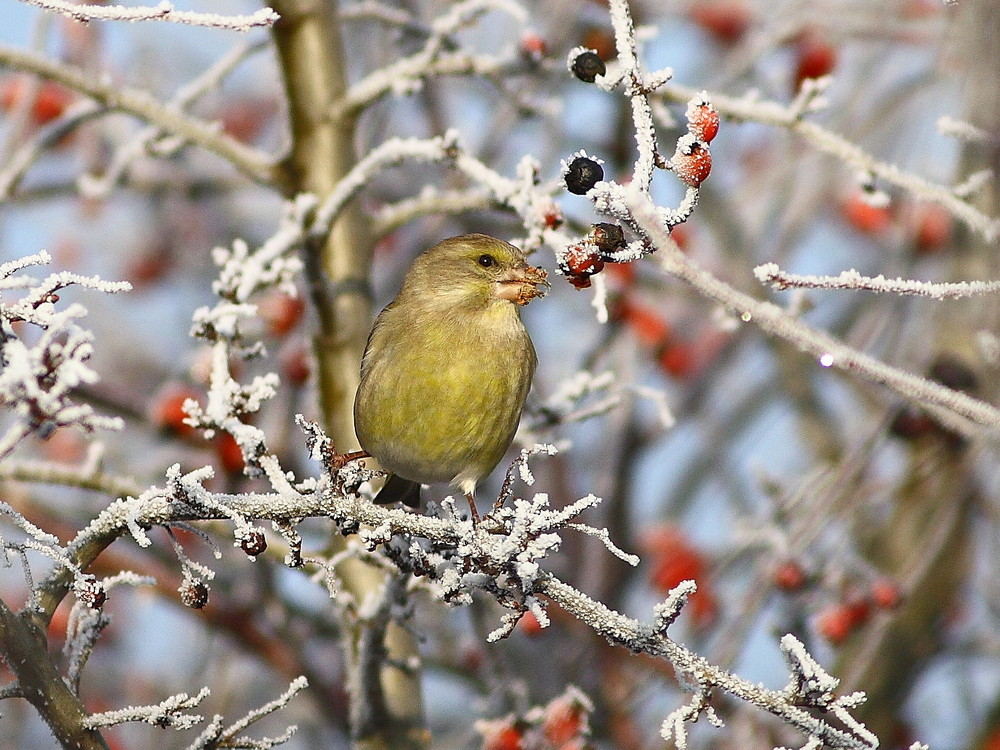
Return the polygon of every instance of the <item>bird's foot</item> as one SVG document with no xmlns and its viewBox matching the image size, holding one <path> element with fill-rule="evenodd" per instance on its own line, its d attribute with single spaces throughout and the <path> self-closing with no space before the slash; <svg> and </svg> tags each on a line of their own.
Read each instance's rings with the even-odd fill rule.
<svg viewBox="0 0 1000 750">
<path fill-rule="evenodd" d="M 342 454 L 338 453 L 334 450 L 324 457 L 325 459 L 326 468 L 332 473 L 338 472 L 351 462 L 360 459 L 370 457 L 370 454 L 363 450 L 350 452 Z"/>
</svg>

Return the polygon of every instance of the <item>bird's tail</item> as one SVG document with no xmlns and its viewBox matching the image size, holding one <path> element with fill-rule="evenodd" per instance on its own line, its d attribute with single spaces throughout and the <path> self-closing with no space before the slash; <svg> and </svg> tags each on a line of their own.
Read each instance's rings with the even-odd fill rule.
<svg viewBox="0 0 1000 750">
<path fill-rule="evenodd" d="M 420 484 L 403 478 L 391 473 L 387 480 L 374 499 L 376 504 L 390 504 L 396 502 L 400 502 L 409 507 L 417 508 L 420 504 Z"/>
</svg>

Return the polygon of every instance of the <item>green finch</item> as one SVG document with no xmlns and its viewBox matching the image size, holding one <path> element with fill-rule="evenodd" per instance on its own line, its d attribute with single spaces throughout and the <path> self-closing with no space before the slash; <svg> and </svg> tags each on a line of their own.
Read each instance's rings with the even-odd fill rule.
<svg viewBox="0 0 1000 750">
<path fill-rule="evenodd" d="M 415 508 L 419 503 L 420 484 L 447 483 L 466 494 L 475 516 L 472 494 L 479 482 L 493 471 L 512 442 L 536 366 L 536 352 L 520 318 L 519 307 L 544 294 L 537 285 L 548 285 L 545 271 L 529 266 L 520 250 L 508 243 L 482 234 L 469 234 L 444 240 L 415 258 L 398 295 L 377 317 L 364 352 L 354 410 L 356 433 L 363 450 L 391 474 L 375 499 L 380 503 L 400 501 Z"/>
</svg>

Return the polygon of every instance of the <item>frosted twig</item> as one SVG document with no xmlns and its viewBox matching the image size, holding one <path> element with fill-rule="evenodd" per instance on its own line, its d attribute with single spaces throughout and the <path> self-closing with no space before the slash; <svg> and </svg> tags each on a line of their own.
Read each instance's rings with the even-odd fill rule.
<svg viewBox="0 0 1000 750">
<path fill-rule="evenodd" d="M 210 690 L 206 687 L 200 690 L 198 694 L 192 697 L 185 693 L 176 694 L 154 705 L 142 706 L 132 706 L 112 711 L 92 714 L 82 720 L 85 727 L 93 729 L 131 722 L 142 722 L 161 727 L 181 730 L 190 729 L 205 719 L 198 714 L 187 714 L 183 712 L 196 707 L 210 694 Z"/>
<path fill-rule="evenodd" d="M 768 263 L 755 267 L 754 274 L 761 283 L 770 285 L 775 289 L 804 288 L 838 290 L 854 290 L 930 297 L 937 300 L 963 298 L 1000 292 L 1000 281 L 976 281 L 937 283 L 902 278 L 888 279 L 882 274 L 874 277 L 864 276 L 852 268 L 835 276 L 800 275 L 782 271 L 776 263 Z"/>
<path fill-rule="evenodd" d="M 88 23 L 96 20 L 133 22 L 161 20 L 190 25 L 247 32 L 254 28 L 269 28 L 280 18 L 272 8 L 264 8 L 248 15 L 223 16 L 225 15 L 176 10 L 172 4 L 164 0 L 156 6 L 128 8 L 120 5 L 100 6 L 70 2 L 63 0 L 21 0 L 21 2 L 39 7 L 47 11 L 60 14 L 82 23 Z"/>
</svg>

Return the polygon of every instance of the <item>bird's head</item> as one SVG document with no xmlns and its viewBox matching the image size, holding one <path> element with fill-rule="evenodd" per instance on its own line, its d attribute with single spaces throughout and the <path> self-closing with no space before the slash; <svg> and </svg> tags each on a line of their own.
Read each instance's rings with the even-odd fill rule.
<svg viewBox="0 0 1000 750">
<path fill-rule="evenodd" d="M 546 293 L 544 288 L 550 286 L 544 270 L 529 265 L 521 251 L 507 242 L 482 234 L 467 234 L 444 240 L 422 254 L 416 259 L 404 285 L 411 287 L 410 292 L 432 290 L 434 297 L 485 305 L 496 300 L 506 300 L 522 306 Z"/>
</svg>

